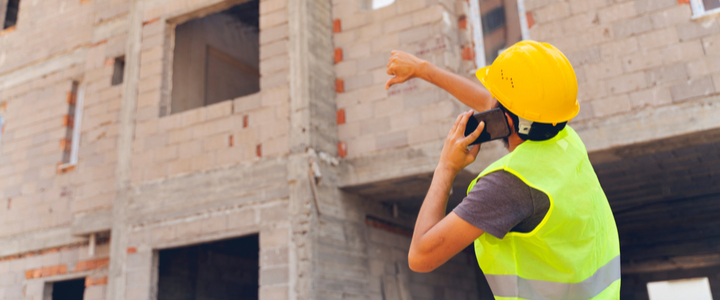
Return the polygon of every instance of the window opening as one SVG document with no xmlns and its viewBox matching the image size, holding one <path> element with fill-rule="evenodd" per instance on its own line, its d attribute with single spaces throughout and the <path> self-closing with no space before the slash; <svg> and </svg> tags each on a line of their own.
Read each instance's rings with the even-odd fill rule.
<svg viewBox="0 0 720 300">
<path fill-rule="evenodd" d="M 84 293 L 85 287 L 85 277 L 80 279 L 76 279 L 63 281 L 59 281 L 46 284 L 46 288 L 48 288 L 52 291 L 46 291 L 46 295 L 48 294 L 52 295 L 50 299 L 45 298 L 48 300 L 83 300 Z"/>
<path fill-rule="evenodd" d="M 73 81 L 71 90 L 68 94 L 67 98 L 68 108 L 68 113 L 65 118 L 64 123 L 66 130 L 66 137 L 62 140 L 61 147 L 63 151 L 62 163 L 59 167 L 59 171 L 67 170 L 66 168 L 76 164 L 78 160 L 78 155 L 81 125 L 83 110 L 84 88 L 78 81 Z"/>
<path fill-rule="evenodd" d="M 207 299 L 222 300 L 241 299 L 245 300 L 258 299 L 259 281 L 259 243 L 258 234 L 239 238 L 159 251 L 158 275 L 158 300 L 191 299 Z"/>
<path fill-rule="evenodd" d="M 171 114 L 228 100 L 258 92 L 260 88 L 259 57 L 259 0 L 253 0 L 232 7 L 223 11 L 177 25 L 175 29 L 175 43 L 173 63 L 171 103 Z"/>
<path fill-rule="evenodd" d="M 693 18 L 697 18 L 716 13 L 720 12 L 720 0 L 690 0 L 690 2 L 693 14 Z"/>
<path fill-rule="evenodd" d="M 529 32 L 527 26 L 527 19 L 523 0 L 470 0 L 470 18 L 473 34 L 473 39 L 475 50 L 476 64 L 478 68 L 491 64 L 502 51 L 515 43 L 525 39 L 529 39 Z"/>
<path fill-rule="evenodd" d="M 374 9 L 372 10 L 382 8 L 390 5 L 394 3 L 396 1 L 394 0 L 372 0 L 372 4 L 371 8 Z"/>
<path fill-rule="evenodd" d="M 3 29 L 6 29 L 12 27 L 16 25 L 19 8 L 19 4 L 20 0 L 8 0 L 4 22 L 3 27 Z"/>
<path fill-rule="evenodd" d="M 122 84 L 124 77 L 124 71 L 125 63 L 124 56 L 122 56 L 114 59 L 114 67 L 113 74 L 111 82 L 111 85 L 115 86 L 116 85 Z"/>
</svg>

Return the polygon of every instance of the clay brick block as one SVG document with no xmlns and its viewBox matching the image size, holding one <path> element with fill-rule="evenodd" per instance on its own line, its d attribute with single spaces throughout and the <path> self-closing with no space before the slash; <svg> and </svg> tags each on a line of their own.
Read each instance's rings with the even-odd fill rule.
<svg viewBox="0 0 720 300">
<path fill-rule="evenodd" d="M 274 285 L 286 283 L 289 281 L 289 273 L 287 265 L 282 267 L 268 268 L 262 268 L 260 271 L 260 286 L 270 285 Z"/>
<path fill-rule="evenodd" d="M 336 48 L 334 51 L 334 63 L 336 64 L 342 61 L 343 61 L 343 52 L 342 48 Z"/>
<path fill-rule="evenodd" d="M 278 41 L 264 45 L 260 46 L 260 59 L 263 60 L 274 56 L 286 54 L 288 51 L 288 40 L 279 40 Z"/>
<path fill-rule="evenodd" d="M 365 74 L 359 75 L 343 79 L 344 86 L 343 91 L 352 91 L 361 88 L 369 86 L 373 84 L 373 77 L 371 73 L 367 73 Z M 336 87 L 337 89 L 337 84 Z"/>
<path fill-rule="evenodd" d="M 343 158 L 347 156 L 347 144 L 344 142 L 338 142 L 337 149 L 338 147 L 338 156 L 341 158 Z"/>
<path fill-rule="evenodd" d="M 408 145 L 407 136 L 407 131 L 402 131 L 386 134 L 376 136 L 376 149 L 380 150 L 400 147 Z"/>
<path fill-rule="evenodd" d="M 335 74 L 338 78 L 342 78 L 351 76 L 356 74 L 357 72 L 357 61 L 351 60 L 346 60 L 334 65 Z"/>
<path fill-rule="evenodd" d="M 290 237 L 289 233 L 289 229 L 281 227 L 282 228 L 271 228 L 265 229 L 260 232 L 260 245 L 261 249 L 266 249 L 278 247 L 288 247 Z"/>
<path fill-rule="evenodd" d="M 685 64 L 680 63 L 674 65 L 661 67 L 649 70 L 646 73 L 648 85 L 651 86 L 661 85 L 670 82 L 690 79 L 686 70 Z"/>
<path fill-rule="evenodd" d="M 262 1 L 260 4 L 259 10 L 261 15 L 271 13 L 286 8 L 288 0 L 270 0 L 266 1 Z"/>
<path fill-rule="evenodd" d="M 475 53 L 473 48 L 469 46 L 464 46 L 462 49 L 462 53 L 461 55 L 463 60 L 468 61 L 473 61 L 475 58 Z"/>
<path fill-rule="evenodd" d="M 619 96 L 597 100 L 593 101 L 591 104 L 596 116 L 601 117 L 607 116 L 619 113 L 630 111 L 632 108 L 630 100 L 627 94 Z"/>
<path fill-rule="evenodd" d="M 107 268 L 109 265 L 109 258 L 102 258 L 98 259 L 81 261 L 76 263 L 75 272 L 78 272 L 98 269 Z"/>
<path fill-rule="evenodd" d="M 669 27 L 663 29 L 654 31 L 638 36 L 638 42 L 641 47 L 645 49 L 650 49 L 658 47 L 662 47 L 676 43 L 679 41 L 675 28 Z"/>
<path fill-rule="evenodd" d="M 659 106 L 671 103 L 672 99 L 669 89 L 665 87 L 657 87 L 655 88 L 643 90 L 630 94 L 630 98 L 632 105 L 633 109 L 642 107 L 647 106 Z"/>
<path fill-rule="evenodd" d="M 606 6 L 609 2 L 605 0 L 570 0 L 569 3 L 572 14 L 576 14 L 594 10 L 598 8 Z M 526 6 L 527 11 L 532 9 Z M 541 2 L 540 0 L 536 2 Z"/>
<path fill-rule="evenodd" d="M 288 38 L 289 33 L 288 29 L 288 25 L 281 25 L 268 29 L 260 31 L 260 44 L 265 45 L 279 40 Z"/>
<path fill-rule="evenodd" d="M 570 8 L 568 3 L 564 2 L 557 2 L 534 11 L 534 18 L 537 23 L 543 23 L 558 19 L 566 17 L 570 15 Z"/>
<path fill-rule="evenodd" d="M 623 59 L 623 67 L 626 72 L 632 72 L 656 67 L 662 65 L 664 61 L 661 51 L 656 50 L 643 53 L 639 53 L 625 57 Z"/>
<path fill-rule="evenodd" d="M 711 35 L 720 32 L 720 24 L 717 22 L 713 22 L 709 23 L 705 22 L 696 22 L 687 22 L 679 24 L 676 27 L 678 36 L 681 41 L 684 41 L 697 38 Z"/>
<path fill-rule="evenodd" d="M 423 25 L 425 26 L 416 27 L 404 30 L 400 32 L 399 36 L 401 44 L 410 44 L 424 40 L 425 40 L 433 36 L 433 31 L 434 31 L 430 25 Z"/>
<path fill-rule="evenodd" d="M 92 277 L 88 276 L 85 281 L 85 285 L 86 289 L 88 287 L 100 285 L 106 285 L 108 280 L 108 278 L 107 276 L 103 277 L 95 278 L 97 277 Z"/>
<path fill-rule="evenodd" d="M 396 9 L 398 14 L 403 14 L 417 10 L 421 9 L 426 6 L 426 1 L 424 0 L 397 0 L 395 6 L 396 4 Z"/>
<path fill-rule="evenodd" d="M 705 55 L 704 52 L 703 47 L 700 40 L 695 40 L 693 41 L 688 41 L 662 48 L 660 48 L 664 62 L 664 64 L 671 64 L 679 62 L 689 61 L 694 60 L 701 58 Z"/>
<path fill-rule="evenodd" d="M 645 75 L 643 72 L 635 72 L 637 73 L 628 74 L 619 76 L 612 78 L 607 81 L 607 87 L 610 94 L 622 94 L 637 91 L 646 87 L 647 85 Z M 598 113 L 597 108 L 594 112 Z"/>
<path fill-rule="evenodd" d="M 412 15 L 408 14 L 409 15 L 400 16 L 393 18 L 388 19 L 383 21 L 383 33 L 387 34 L 390 33 L 397 32 L 413 27 L 413 22 Z"/>
<path fill-rule="evenodd" d="M 340 78 L 337 78 L 335 82 L 335 88 L 337 93 L 344 93 L 345 91 L 344 84 L 344 80 Z"/>
<path fill-rule="evenodd" d="M 413 13 L 412 14 L 412 18 L 413 26 L 417 26 L 421 25 L 435 22 L 441 20 L 443 17 L 444 8 L 440 5 L 432 5 L 434 6 L 427 7 Z"/>
<path fill-rule="evenodd" d="M 128 247 L 127 249 L 127 253 L 130 254 L 138 253 L 137 252 L 137 248 L 135 247 Z"/>
<path fill-rule="evenodd" d="M 334 19 L 333 22 L 333 33 L 338 33 L 342 31 L 342 24 L 341 19 Z"/>
<path fill-rule="evenodd" d="M 262 94 L 260 93 L 253 94 L 237 98 L 233 102 L 233 109 L 234 107 L 233 113 L 235 114 L 242 113 L 246 113 L 251 110 L 261 107 L 261 98 Z"/>
<path fill-rule="evenodd" d="M 532 12 L 526 12 L 526 16 L 527 24 L 528 28 L 532 28 L 536 23 L 533 16 Z"/>
<path fill-rule="evenodd" d="M 715 92 L 713 81 L 711 76 L 708 76 L 700 78 L 694 78 L 685 82 L 679 83 L 670 87 L 673 102 L 679 102 L 695 98 L 709 95 Z"/>
<path fill-rule="evenodd" d="M 267 14 L 261 14 L 259 23 L 261 31 L 275 26 L 287 23 L 287 10 L 279 10 L 279 11 Z"/>
<path fill-rule="evenodd" d="M 667 9 L 653 13 L 650 17 L 654 28 L 662 28 L 667 26 L 671 26 L 686 22 L 690 20 L 692 16 L 692 12 L 689 6 L 680 5 L 676 6 L 672 6 Z"/>
<path fill-rule="evenodd" d="M 600 10 L 598 13 L 598 17 L 601 23 L 607 24 L 610 23 L 637 15 L 635 2 L 631 2 L 619 3 Z"/>
<path fill-rule="evenodd" d="M 676 0 L 637 0 L 634 1 L 636 5 L 636 9 L 639 14 L 643 14 L 649 12 L 672 6 L 677 5 Z"/>
<path fill-rule="evenodd" d="M 222 117 L 231 115 L 233 108 L 233 101 L 224 101 L 222 102 L 213 104 L 205 107 L 206 112 L 205 115 L 205 120 L 211 120 Z"/>
<path fill-rule="evenodd" d="M 614 23 L 613 27 L 613 31 L 615 39 L 619 39 L 635 35 L 652 30 L 653 26 L 648 15 L 643 16 L 621 21 Z"/>
<path fill-rule="evenodd" d="M 345 124 L 346 121 L 345 116 L 345 110 L 343 109 L 338 109 L 336 113 L 336 121 L 338 125 L 343 124 Z"/>
</svg>

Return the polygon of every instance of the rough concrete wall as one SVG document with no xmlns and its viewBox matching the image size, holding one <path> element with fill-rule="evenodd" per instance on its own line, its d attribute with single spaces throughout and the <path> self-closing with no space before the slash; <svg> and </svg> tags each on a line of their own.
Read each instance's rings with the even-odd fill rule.
<svg viewBox="0 0 720 300">
<path fill-rule="evenodd" d="M 84 300 L 104 300 L 107 281 L 109 247 L 107 243 L 96 246 L 95 255 L 89 257 L 87 243 L 71 245 L 13 256 L 0 259 L 0 298 L 4 300 L 44 299 L 43 294 L 48 291 L 45 287 L 49 279 L 55 281 L 84 278 L 86 286 Z"/>
<path fill-rule="evenodd" d="M 166 178 L 178 175 L 246 162 L 258 161 L 262 158 L 282 156 L 288 152 L 288 135 L 289 103 L 287 69 L 287 16 L 284 1 L 264 1 L 260 3 L 260 52 L 261 92 L 229 101 L 161 117 L 161 101 L 168 88 L 163 86 L 163 79 L 171 82 L 172 50 L 171 36 L 175 23 L 221 10 L 231 5 L 227 2 L 210 0 L 194 2 L 187 6 L 183 0 L 171 1 L 150 1 L 144 4 L 139 92 L 136 120 L 137 124 L 134 143 L 132 183 Z"/>
<path fill-rule="evenodd" d="M 682 1 L 666 0 L 655 1 L 643 0 L 611 2 L 605 1 L 552 1 L 528 0 L 525 7 L 537 24 L 530 29 L 532 39 L 553 43 L 567 55 L 575 68 L 579 83 L 580 114 L 572 123 L 586 140 L 589 150 L 604 149 L 612 146 L 656 139 L 720 126 L 717 122 L 707 122 L 715 110 L 704 102 L 716 102 L 707 97 L 720 91 L 720 69 L 716 68 L 718 35 L 720 28 L 716 15 L 692 21 L 690 5 Z"/>
<path fill-rule="evenodd" d="M 285 181 L 286 175 L 285 161 L 278 159 L 268 159 L 261 162 L 243 165 L 151 183 L 136 188 L 130 198 L 128 209 L 128 235 L 126 287 L 125 298 L 130 299 L 153 299 L 156 283 L 155 278 L 157 253 L 153 250 L 194 244 L 226 238 L 259 233 L 260 243 L 260 299 L 278 299 L 276 295 L 287 295 L 288 275 L 288 243 L 290 235 L 290 221 L 288 217 L 288 189 Z"/>
<path fill-rule="evenodd" d="M 124 52 L 124 29 L 127 6 L 121 1 L 98 0 L 88 3 L 57 1 L 47 1 L 42 4 L 26 1 L 21 3 L 19 20 L 15 31 L 4 31 L 0 38 L 0 73 L 0 93 L 7 104 L 5 113 L 5 132 L 1 143 L 3 164 L 3 208 L 0 212 L 0 219 L 11 223 L 0 225 L 0 236 L 4 236 L 68 225 L 78 217 L 111 206 L 114 193 L 114 164 L 116 157 L 114 150 L 117 133 L 117 113 L 119 109 L 119 88 L 110 86 L 113 59 Z M 72 89 L 72 81 L 77 81 L 84 89 L 84 110 L 77 165 L 58 173 L 58 164 L 62 162 L 63 145 L 69 148 L 65 117 L 69 113 L 68 94 Z M 57 245 L 49 241 L 32 243 L 36 245 Z M 24 246 L 18 244 L 16 250 L 21 251 Z M 102 7 L 102 11 L 97 11 L 95 5 Z"/>
<path fill-rule="evenodd" d="M 353 158 L 395 148 L 418 145 L 443 139 L 454 117 L 465 107 L 446 92 L 424 81 L 417 79 L 395 86 L 388 91 L 383 88 L 390 76 L 386 74 L 386 65 L 392 49 L 402 50 L 456 73 L 465 73 L 472 68 L 472 56 L 461 57 L 461 49 L 468 41 L 466 30 L 458 30 L 458 18 L 466 13 L 468 3 L 463 1 L 399 0 L 388 6 L 374 10 L 361 10 L 358 0 L 346 1 L 334 1 L 333 16 L 337 27 L 334 36 L 334 44 L 336 48 L 336 59 L 335 72 L 337 77 L 338 137 L 346 146 L 348 158 Z"/>
</svg>

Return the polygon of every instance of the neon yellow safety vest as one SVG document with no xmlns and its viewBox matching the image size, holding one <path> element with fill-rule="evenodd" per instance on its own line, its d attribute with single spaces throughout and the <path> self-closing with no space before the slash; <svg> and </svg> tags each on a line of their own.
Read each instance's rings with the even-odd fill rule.
<svg viewBox="0 0 720 300">
<path fill-rule="evenodd" d="M 496 299 L 619 299 L 620 285 L 620 255 L 618 235 L 614 218 L 608 202 L 590 162 L 584 144 L 572 128 L 567 126 L 556 137 L 545 141 L 528 141 L 521 144 L 516 149 L 488 167 L 470 185 L 468 193 L 479 179 L 492 172 L 502 170 L 512 173 L 529 186 L 545 193 L 549 198 L 551 205 L 545 217 L 533 231 L 528 233 L 510 232 L 501 240 L 489 234 L 483 234 L 475 242 L 476 256 Z"/>
</svg>

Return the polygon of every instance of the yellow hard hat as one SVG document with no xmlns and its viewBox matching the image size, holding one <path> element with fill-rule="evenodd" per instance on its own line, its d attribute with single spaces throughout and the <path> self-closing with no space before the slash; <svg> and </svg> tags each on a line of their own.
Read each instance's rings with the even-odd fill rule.
<svg viewBox="0 0 720 300">
<path fill-rule="evenodd" d="M 492 65 L 479 69 L 475 74 L 493 96 L 507 109 L 519 117 L 534 122 L 555 124 L 568 121 L 577 115 L 579 108 L 577 97 L 578 86 L 575 73 L 570 63 L 560 50 L 549 44 L 526 40 L 517 43 L 504 51 L 496 58 Z"/>
</svg>

